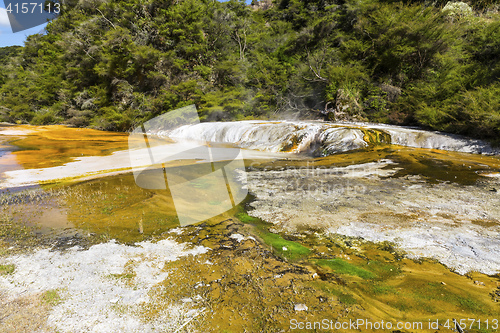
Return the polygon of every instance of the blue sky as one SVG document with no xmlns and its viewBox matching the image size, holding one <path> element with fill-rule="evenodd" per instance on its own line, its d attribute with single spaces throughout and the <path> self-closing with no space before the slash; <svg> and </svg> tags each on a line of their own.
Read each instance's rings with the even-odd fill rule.
<svg viewBox="0 0 500 333">
<path fill-rule="evenodd" d="M 38 33 L 43 32 L 46 24 L 40 25 L 33 28 L 21 31 L 16 33 L 12 33 L 5 8 L 4 2 L 0 0 L 0 47 L 16 45 L 24 45 L 24 40 L 25 42 L 27 36 Z"/>
</svg>

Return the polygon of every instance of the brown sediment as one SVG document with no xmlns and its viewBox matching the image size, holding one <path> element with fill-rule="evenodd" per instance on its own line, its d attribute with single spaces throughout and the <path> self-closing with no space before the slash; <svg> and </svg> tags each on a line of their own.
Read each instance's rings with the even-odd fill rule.
<svg viewBox="0 0 500 333">
<path fill-rule="evenodd" d="M 0 328 L 1 332 L 6 333 L 45 332 L 56 332 L 49 327 L 48 328 L 47 321 L 52 305 L 44 299 L 45 294 L 36 294 L 23 297 L 9 301 L 4 301 L 0 296 Z"/>
<path fill-rule="evenodd" d="M 150 293 L 155 302 L 145 306 L 141 315 L 145 321 L 154 320 L 170 302 L 190 302 L 200 313 L 193 322 L 193 329 L 204 332 L 289 331 L 291 320 L 306 322 L 320 322 L 325 319 L 335 322 L 362 319 L 374 321 L 419 321 L 428 326 L 428 320 L 473 317 L 492 320 L 498 312 L 498 304 L 493 302 L 489 294 L 495 288 L 500 278 L 476 273 L 465 276 L 457 275 L 435 261 L 425 260 L 415 261 L 403 258 L 389 247 L 346 237 L 334 239 L 308 234 L 295 239 L 302 239 L 300 243 L 311 248 L 312 252 L 308 258 L 290 262 L 276 257 L 266 244 L 258 242 L 252 237 L 257 235 L 253 226 L 231 219 L 183 228 L 183 233 L 177 240 L 210 247 L 212 251 L 202 255 L 168 263 L 165 269 L 172 273 Z M 356 269 L 371 272 L 369 276 L 360 277 L 348 271 L 340 271 L 316 264 L 320 258 L 324 260 L 341 259 Z M 302 304 L 308 308 L 304 311 L 297 311 L 294 306 Z M 239 241 L 230 236 L 238 233 L 244 238 Z M 478 279 L 482 284 L 473 284 Z M 360 331 L 347 329 L 346 332 Z M 444 332 L 452 332 L 441 327 Z"/>
<path fill-rule="evenodd" d="M 362 131 L 364 135 L 363 140 L 367 143 L 371 145 L 386 144 L 390 144 L 391 142 L 391 136 L 387 133 L 381 130 L 371 129 L 361 128 L 357 128 Z"/>
<path fill-rule="evenodd" d="M 481 226 L 486 228 L 490 227 L 494 227 L 500 225 L 500 221 L 496 220 L 486 219 L 476 219 L 471 221 L 473 224 Z"/>
<path fill-rule="evenodd" d="M 325 237 L 319 230 L 304 228 L 292 235 L 281 234 L 288 240 L 310 249 L 310 253 L 295 260 L 282 259 L 271 244 L 260 241 L 264 233 L 269 233 L 269 225 L 257 220 L 246 219 L 239 208 L 200 224 L 183 227 L 175 240 L 211 248 L 208 253 L 183 258 L 167 263 L 164 269 L 170 275 L 151 290 L 149 301 L 141 305 L 137 314 L 146 322 L 153 322 L 173 304 L 187 304 L 198 310 L 199 314 L 190 322 L 188 331 L 209 332 L 276 331 L 289 331 L 291 320 L 317 322 L 326 319 L 334 322 L 362 319 L 392 321 L 421 321 L 425 323 L 430 319 L 469 318 L 493 319 L 500 309 L 490 295 L 500 281 L 500 277 L 474 273 L 463 276 L 453 273 L 435 260 L 408 260 L 388 243 L 376 244 L 361 239 L 336 235 Z M 113 276 L 134 288 L 135 265 L 128 265 L 123 273 Z M 109 194 L 104 187 L 93 191 L 102 192 L 90 202 L 92 206 Z M 154 236 L 149 229 L 149 239 L 157 240 L 176 235 L 167 232 Z M 124 235 L 123 241 L 142 237 L 137 229 L 136 235 Z M 294 305 L 305 304 L 307 311 L 297 311 Z M 82 193 L 99 184 L 88 184 L 81 188 Z M 247 222 L 243 223 L 234 217 L 235 213 Z M 94 240 L 108 241 L 108 236 Z M 101 232 L 106 233 L 106 222 Z M 329 265 L 333 261 L 342 265 Z M 82 244 L 73 242 L 70 246 Z"/>
<path fill-rule="evenodd" d="M 153 291 L 154 298 L 181 301 L 185 299 L 197 300 L 197 296 L 201 296 L 200 300 L 195 302 L 196 306 L 201 312 L 195 328 L 203 332 L 216 332 L 271 331 L 288 330 L 290 318 L 306 318 L 312 313 L 325 318 L 340 314 L 346 309 L 343 305 L 328 299 L 309 286 L 305 282 L 314 280 L 314 270 L 307 266 L 286 262 L 276 257 L 262 244 L 251 238 L 247 238 L 240 241 L 229 237 L 236 234 L 252 235 L 249 228 L 233 218 L 219 222 L 209 222 L 203 225 L 187 227 L 179 240 L 191 242 L 213 248 L 209 253 L 184 260 L 169 263 L 166 269 L 174 272 Z M 162 311 L 156 305 L 146 308 L 143 314 L 145 320 L 151 320 Z M 295 310 L 295 304 L 307 304 L 309 312 L 298 314 Z"/>
<path fill-rule="evenodd" d="M 143 306 L 140 316 L 145 321 L 153 321 L 172 303 L 189 299 L 200 312 L 190 327 L 202 332 L 289 331 L 291 318 L 300 321 L 342 320 L 356 319 L 416 321 L 427 323 L 428 319 L 472 318 L 491 319 L 500 313 L 499 302 L 495 303 L 491 295 L 500 281 L 500 277 L 474 273 L 463 276 L 454 273 L 438 262 L 426 259 L 409 260 L 389 243 L 374 244 L 361 239 L 336 235 L 323 236 L 321 228 L 313 228 L 307 217 L 303 217 L 294 232 L 276 234 L 269 231 L 270 225 L 250 219 L 246 221 L 240 210 L 235 209 L 200 224 L 183 228 L 178 240 L 212 248 L 210 252 L 168 263 L 165 268 L 171 274 L 151 291 L 151 300 Z M 0 255 L 10 254 L 13 241 L 32 249 L 40 245 L 63 249 L 76 245 L 90 245 L 114 238 L 127 244 L 146 239 L 161 239 L 170 235 L 167 230 L 178 225 L 173 201 L 166 192 L 142 189 L 136 186 L 132 174 L 99 179 L 54 189 L 54 195 L 31 201 L 11 204 L 0 221 Z M 405 167 L 390 177 L 423 176 L 429 182 L 474 183 L 481 179 L 479 172 L 497 170 L 500 166 L 498 158 L 485 156 L 409 148 L 388 145 L 306 161 L 291 160 L 253 164 L 253 167 L 277 170 L 284 168 L 345 166 L 389 159 L 396 163 L 385 168 Z M 365 212 L 361 217 L 368 222 L 382 221 L 390 226 L 404 224 L 418 216 L 414 213 L 380 211 Z M 44 165 L 54 165 L 74 156 L 75 150 L 71 148 L 56 155 L 53 161 L 45 154 L 51 150 L 18 151 L 25 166 L 36 165 L 36 156 L 45 160 Z M 43 144 L 43 140 L 58 142 L 59 138 L 48 129 L 45 136 L 27 138 L 23 144 Z M 99 143 L 107 142 L 105 136 L 94 138 L 93 154 L 108 154 L 109 150 L 100 148 Z M 297 249 L 308 248 L 297 256 L 287 255 L 295 249 L 280 250 L 281 244 L 297 244 Z M 478 226 L 491 227 L 498 225 L 498 221 L 487 218 L 470 221 Z M 134 267 L 127 267 L 127 271 L 115 278 L 124 279 L 133 287 Z M 42 235 L 36 227 L 57 217 L 65 221 L 59 225 L 45 223 L 48 232 Z M 71 225 L 71 233 L 63 230 L 50 234 L 51 228 Z M 453 215 L 439 212 L 438 217 L 454 222 Z M 126 137 L 110 143 L 113 149 L 126 142 Z M 307 305 L 307 311 L 295 311 L 297 304 Z M 44 315 L 32 322 L 42 322 L 47 311 L 37 307 Z M 242 241 L 230 237 L 235 234 L 242 235 Z M 18 312 L 27 307 L 22 304 L 16 307 Z M 27 316 L 34 312 L 28 309 Z"/>
<path fill-rule="evenodd" d="M 395 162 L 395 164 L 386 168 L 401 168 L 393 177 L 401 177 L 415 175 L 420 175 L 430 182 L 448 181 L 463 184 L 472 184 L 482 178 L 484 174 L 500 170 L 500 157 L 438 150 L 406 147 L 387 144 L 382 144 L 375 146 L 313 159 L 294 159 L 281 160 L 260 164 L 260 169 L 271 170 L 280 170 L 286 168 L 324 168 L 339 167 L 388 160 Z"/>
<path fill-rule="evenodd" d="M 19 134 L 11 136 L 10 143 L 18 148 L 14 154 L 19 165 L 26 169 L 53 167 L 62 165 L 79 157 L 86 156 L 102 156 L 109 155 L 113 152 L 119 150 L 123 150 L 128 148 L 128 134 L 124 133 L 108 132 L 84 128 L 71 128 L 60 125 L 39 126 L 21 125 L 8 127 L 8 131 L 15 131 Z"/>
</svg>

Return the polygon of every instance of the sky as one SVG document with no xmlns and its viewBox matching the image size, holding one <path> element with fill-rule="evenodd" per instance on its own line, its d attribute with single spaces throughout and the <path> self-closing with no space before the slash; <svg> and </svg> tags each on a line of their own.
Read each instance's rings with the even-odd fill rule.
<svg viewBox="0 0 500 333">
<path fill-rule="evenodd" d="M 40 25 L 30 29 L 25 30 L 15 33 L 12 32 L 5 7 L 4 2 L 0 0 L 0 47 L 10 46 L 15 45 L 19 45 L 23 46 L 27 36 L 39 33 L 44 31 L 46 24 Z"/>
</svg>

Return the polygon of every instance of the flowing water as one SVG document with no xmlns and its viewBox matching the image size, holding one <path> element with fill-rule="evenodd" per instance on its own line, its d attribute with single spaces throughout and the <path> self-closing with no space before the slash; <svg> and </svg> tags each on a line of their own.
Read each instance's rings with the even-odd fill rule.
<svg viewBox="0 0 500 333">
<path fill-rule="evenodd" d="M 373 241 L 390 241 L 411 255 L 435 258 L 463 274 L 470 270 L 493 274 L 500 271 L 500 226 L 499 183 L 500 159 L 494 154 L 496 150 L 484 142 L 433 132 L 376 124 L 332 124 L 320 122 L 270 122 L 244 121 L 229 123 L 205 123 L 184 126 L 167 132 L 158 130 L 154 134 L 158 136 L 156 149 L 176 151 L 185 146 L 184 142 L 203 141 L 213 144 L 228 144 L 242 148 L 248 169 L 242 173 L 248 178 L 248 190 L 254 197 L 250 214 L 272 223 L 281 231 L 294 232 L 298 225 L 321 229 L 326 233 L 360 237 Z M 72 186 L 52 189 L 41 210 L 32 207 L 28 201 L 4 206 L 3 211 L 19 220 L 47 227 L 70 227 L 87 229 L 91 232 L 106 232 L 109 237 L 133 240 L 139 233 L 158 234 L 177 225 L 176 208 L 168 191 L 143 189 L 136 185 L 130 171 L 130 163 L 124 134 L 56 127 L 7 127 L 0 131 L 2 146 L 0 186 L 9 191 L 22 189 L 11 184 L 47 188 L 62 183 L 75 182 Z M 194 176 L 204 165 L 190 155 L 191 160 L 168 165 L 173 174 L 186 171 L 186 165 L 191 164 L 190 171 Z M 263 151 L 262 155 L 255 155 L 254 150 Z M 83 181 L 90 176 L 99 179 Z"/>
<path fill-rule="evenodd" d="M 483 142 L 437 132 L 385 125 L 360 123 L 340 124 L 311 121 L 244 121 L 228 123 L 205 123 L 183 126 L 166 132 L 156 128 L 149 133 L 153 149 L 177 152 L 198 142 L 231 150 L 241 148 L 245 170 L 235 170 L 233 183 L 238 183 L 250 193 L 246 203 L 195 226 L 181 227 L 177 212 L 190 209 L 189 202 L 176 202 L 168 189 L 139 188 L 132 172 L 128 135 L 56 126 L 0 126 L 0 217 L 11 222 L 10 229 L 0 229 L 3 243 L 24 237 L 25 229 L 11 226 L 35 227 L 39 235 L 62 235 L 68 240 L 62 248 L 86 244 L 78 239 L 91 239 L 89 245 L 114 239 L 125 244 L 131 244 L 174 233 L 180 235 L 179 241 L 203 245 L 212 250 L 245 247 L 244 251 L 224 254 L 249 265 L 258 262 L 242 254 L 249 245 L 267 260 L 266 245 L 282 260 L 305 264 L 304 272 L 288 267 L 295 280 L 303 282 L 305 297 L 312 302 L 320 296 L 306 296 L 306 290 L 336 290 L 334 295 L 343 304 L 355 304 L 367 296 L 372 303 L 362 303 L 366 311 L 376 318 L 399 316 L 404 307 L 398 300 L 397 292 L 375 292 L 375 286 L 391 289 L 403 270 L 415 287 L 426 280 L 434 289 L 435 278 L 453 284 L 462 296 L 470 288 L 466 281 L 446 275 L 448 270 L 469 276 L 479 273 L 489 289 L 498 279 L 493 276 L 500 273 L 500 167 L 499 150 Z M 163 166 L 165 172 L 191 179 L 202 173 L 209 160 L 190 155 Z M 473 305 L 463 305 L 457 295 L 438 306 L 478 311 Z M 345 287 L 352 281 L 342 274 L 360 279 L 375 279 L 371 287 Z M 211 168 L 217 170 L 227 167 L 226 155 L 220 154 L 217 160 L 212 153 Z M 415 294 L 414 310 L 427 304 L 410 284 L 401 287 Z M 410 260 L 431 258 L 446 266 L 418 266 Z M 489 290 L 467 296 L 479 302 L 489 302 Z M 189 184 L 194 192 L 211 184 L 200 180 Z M 390 266 L 370 267 L 366 262 L 378 263 L 389 259 Z M 380 301 L 391 305 L 382 315 L 377 307 Z M 212 290 L 203 297 L 215 300 L 221 292 Z M 232 265 L 218 257 L 206 258 L 220 265 Z M 72 318 L 76 326 L 58 328 L 64 331 L 75 330 L 78 322 L 76 313 Z M 206 267 L 197 262 L 191 264 L 207 276 Z M 227 308 L 221 308 L 222 317 L 232 318 Z M 208 205 L 221 204 L 214 198 L 206 198 Z M 134 156 L 148 155 L 148 151 L 134 150 Z M 216 241 L 201 235 L 213 233 L 220 239 Z M 286 275 L 281 268 L 272 279 Z M 50 241 L 59 244 L 61 237 L 57 236 Z M 482 303 L 487 315 L 491 306 Z M 403 268 L 396 267 L 403 256 Z M 242 265 L 236 271 L 246 274 Z M 354 270 L 346 261 L 359 266 Z M 276 284 L 265 287 L 273 291 Z M 289 320 L 284 313 L 281 321 Z M 436 308 L 431 313 L 442 313 Z M 259 267 L 267 267 L 263 261 Z"/>
<path fill-rule="evenodd" d="M 297 153 L 305 152 L 317 156 L 323 156 L 368 147 L 374 144 L 384 143 L 417 148 L 423 148 L 486 154 L 499 154 L 500 150 L 491 147 L 482 141 L 463 138 L 455 135 L 387 125 L 358 123 L 337 123 L 285 121 L 278 122 L 266 121 L 242 121 L 238 122 L 203 123 L 183 126 L 170 131 L 155 130 L 156 135 L 180 139 L 201 140 L 211 142 L 218 142 L 235 144 L 243 148 L 271 151 L 289 151 Z"/>
</svg>

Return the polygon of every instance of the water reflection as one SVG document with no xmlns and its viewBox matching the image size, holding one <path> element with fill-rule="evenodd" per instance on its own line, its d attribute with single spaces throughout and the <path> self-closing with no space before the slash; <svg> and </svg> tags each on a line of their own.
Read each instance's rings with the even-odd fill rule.
<svg viewBox="0 0 500 333">
<path fill-rule="evenodd" d="M 6 178 L 4 172 L 15 170 L 22 168 L 15 157 L 16 156 L 12 153 L 18 149 L 12 145 L 8 143 L 13 138 L 9 136 L 4 136 L 0 135 L 0 181 Z M 1 135 L 1 130 L 0 133 Z"/>
</svg>

